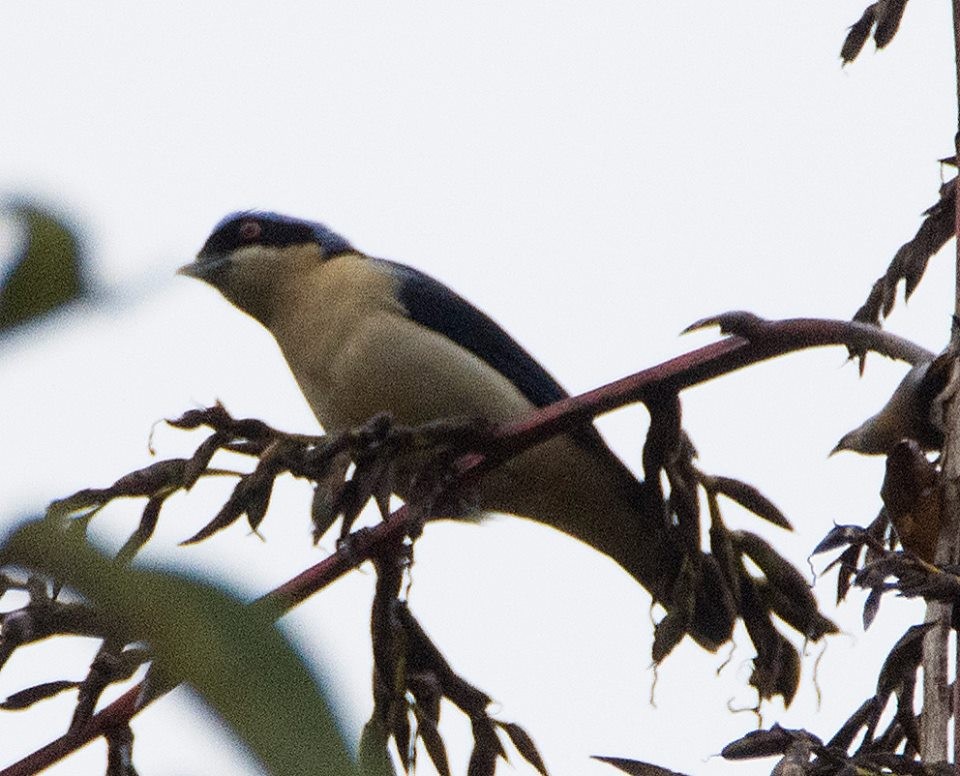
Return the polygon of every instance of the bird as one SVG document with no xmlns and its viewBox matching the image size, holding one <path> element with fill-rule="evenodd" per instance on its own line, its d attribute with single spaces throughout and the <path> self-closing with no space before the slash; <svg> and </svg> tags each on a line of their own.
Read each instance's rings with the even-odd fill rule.
<svg viewBox="0 0 960 776">
<path fill-rule="evenodd" d="M 936 357 L 916 364 L 909 370 L 880 411 L 843 436 L 829 455 L 845 450 L 867 455 L 887 455 L 902 439 L 916 441 L 922 450 L 940 450 L 944 440 L 943 403 L 956 358 L 952 350 L 948 350 Z"/>
<path fill-rule="evenodd" d="M 396 423 L 412 426 L 448 418 L 473 418 L 493 424 L 511 422 L 568 396 L 553 376 L 491 318 L 439 281 L 407 265 L 367 255 L 323 224 L 266 211 L 240 211 L 224 217 L 214 228 L 194 260 L 177 272 L 206 282 L 272 333 L 316 419 L 328 434 L 360 426 L 377 414 L 388 413 Z M 612 559 L 670 609 L 672 585 L 684 560 L 677 542 L 671 540 L 663 510 L 644 509 L 643 484 L 609 448 L 591 422 L 525 450 L 484 475 L 472 495 L 479 511 L 517 515 L 559 529 Z M 733 623 L 716 600 L 721 584 L 702 584 L 687 632 L 701 645 L 713 651 L 728 638 Z"/>
</svg>

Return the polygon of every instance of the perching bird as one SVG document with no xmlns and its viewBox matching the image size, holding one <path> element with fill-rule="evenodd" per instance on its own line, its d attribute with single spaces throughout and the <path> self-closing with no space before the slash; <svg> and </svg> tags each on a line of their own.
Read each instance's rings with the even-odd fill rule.
<svg viewBox="0 0 960 776">
<path fill-rule="evenodd" d="M 902 439 L 914 440 L 925 450 L 937 450 L 943 445 L 943 395 L 950 379 L 955 356 L 949 349 L 933 360 L 917 364 L 908 372 L 882 409 L 858 427 L 844 435 L 832 451 L 831 455 L 843 450 L 849 450 L 866 455 L 885 455 Z"/>
<path fill-rule="evenodd" d="M 378 413 L 389 412 L 398 423 L 414 425 L 449 417 L 472 417 L 495 423 L 513 420 L 567 396 L 558 383 L 496 323 L 441 283 L 408 266 L 367 256 L 324 225 L 266 212 L 238 212 L 221 220 L 193 262 L 179 272 L 205 281 L 272 332 L 317 419 L 328 433 L 359 426 Z M 641 507 L 642 485 L 606 445 L 591 424 L 556 437 L 522 453 L 486 474 L 478 486 L 478 508 L 523 516 L 555 527 L 609 556 L 668 606 L 681 561 L 680 549 L 668 539 L 664 515 L 648 515 Z M 714 604 L 718 585 L 705 584 L 699 593 L 690 635 L 712 650 L 729 636 L 730 620 Z"/>
</svg>

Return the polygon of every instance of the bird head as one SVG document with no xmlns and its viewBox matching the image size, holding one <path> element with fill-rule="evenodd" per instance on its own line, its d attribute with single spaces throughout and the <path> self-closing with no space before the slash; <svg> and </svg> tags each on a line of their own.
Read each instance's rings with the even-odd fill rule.
<svg viewBox="0 0 960 776">
<path fill-rule="evenodd" d="M 885 455 L 903 439 L 912 440 L 918 443 L 921 449 L 928 451 L 939 449 L 943 443 L 944 424 L 943 409 L 956 358 L 952 350 L 947 349 L 935 359 L 917 364 L 908 372 L 882 409 L 859 426 L 842 437 L 830 454 L 848 450 L 867 455 Z"/>
<path fill-rule="evenodd" d="M 227 299 L 265 324 L 268 320 L 274 296 L 287 280 L 303 275 L 304 271 L 336 256 L 355 251 L 349 242 L 322 224 L 270 212 L 256 211 L 243 211 L 228 215 L 217 224 L 192 263 L 179 267 L 178 274 L 198 278 L 218 289 Z"/>
</svg>

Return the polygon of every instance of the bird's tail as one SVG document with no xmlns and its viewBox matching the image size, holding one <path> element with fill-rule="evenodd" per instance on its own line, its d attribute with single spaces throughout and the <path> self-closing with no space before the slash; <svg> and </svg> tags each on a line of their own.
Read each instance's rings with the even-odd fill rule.
<svg viewBox="0 0 960 776">
<path fill-rule="evenodd" d="M 480 505 L 485 509 L 513 513 L 550 525 L 580 540 L 613 559 L 652 594 L 667 610 L 673 627 L 680 628 L 712 652 L 730 638 L 734 621 L 733 607 L 717 559 L 697 548 L 685 549 L 679 541 L 677 529 L 669 524 L 660 498 L 654 499 L 607 447 L 586 447 L 571 437 L 557 437 L 527 451 L 487 475 L 480 487 Z"/>
</svg>

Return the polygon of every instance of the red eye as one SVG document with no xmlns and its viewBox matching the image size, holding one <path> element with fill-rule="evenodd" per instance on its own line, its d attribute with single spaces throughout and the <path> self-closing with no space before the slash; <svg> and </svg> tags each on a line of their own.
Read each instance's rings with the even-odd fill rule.
<svg viewBox="0 0 960 776">
<path fill-rule="evenodd" d="M 259 238 L 262 232 L 262 225 L 256 221 L 246 221 L 239 226 L 239 237 L 246 242 L 251 242 Z"/>
</svg>

